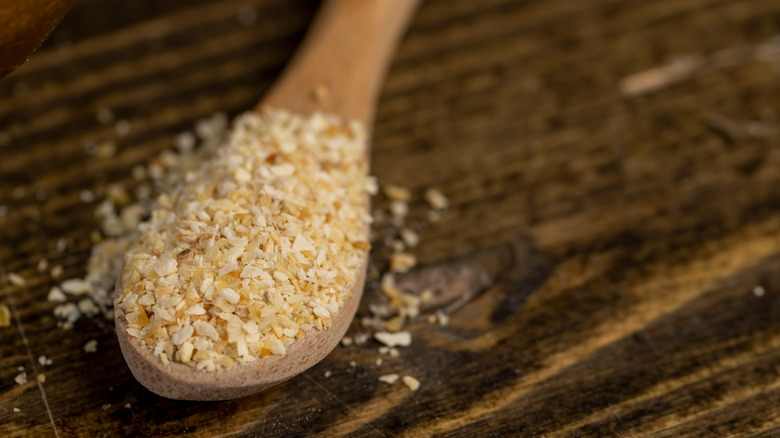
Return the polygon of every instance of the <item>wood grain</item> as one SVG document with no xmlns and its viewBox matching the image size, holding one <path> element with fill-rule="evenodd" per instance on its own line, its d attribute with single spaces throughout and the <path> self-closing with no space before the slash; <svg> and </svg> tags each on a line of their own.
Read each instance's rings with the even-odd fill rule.
<svg viewBox="0 0 780 438">
<path fill-rule="evenodd" d="M 80 321 L 72 332 L 60 331 L 45 296 L 54 281 L 34 268 L 41 257 L 65 267 L 65 278 L 82 275 L 96 222 L 78 192 L 90 188 L 100 199 L 108 183 L 134 184 L 130 170 L 170 146 L 175 135 L 218 109 L 234 115 L 257 102 L 289 60 L 318 4 L 272 0 L 108 2 L 81 0 L 30 62 L 0 83 L 0 301 L 14 307 L 15 324 L 0 330 L 0 432 L 8 436 L 631 436 L 777 436 L 780 432 L 780 147 L 777 118 L 780 111 L 780 4 L 771 0 L 596 0 L 592 1 L 428 0 L 422 5 L 402 43 L 382 91 L 374 130 L 373 171 L 381 180 L 412 188 L 411 218 L 423 218 L 427 210 L 420 193 L 429 186 L 439 187 L 451 200 L 451 209 L 424 233 L 415 251 L 423 267 L 400 283 L 413 290 L 435 289 L 436 301 L 424 312 L 450 311 L 451 325 L 412 324 L 413 345 L 377 367 L 377 343 L 339 348 L 310 371 L 260 395 L 232 401 L 202 404 L 164 400 L 143 389 L 124 366 L 110 322 Z M 131 132 L 123 138 L 94 118 L 101 107 L 130 122 Z M 662 74 L 661 86 L 642 93 L 621 86 L 640 73 Z M 423 384 L 417 392 L 377 381 L 379 374 L 416 375 Z M 86 143 L 117 140 L 118 154 L 105 160 L 87 155 Z M 44 384 L 14 384 L 18 366 L 48 376 Z M 19 288 L 7 282 L 9 272 L 22 274 L 29 284 Z M 254 25 L 241 25 L 236 17 L 250 9 L 255 13 Z M 82 345 L 97 338 L 98 353 L 83 354 Z M 45 353 L 53 365 L 41 368 L 36 358 Z M 69 244 L 63 253 L 55 248 L 60 238 Z M 668 76 L 681 62 L 687 69 Z"/>
</svg>

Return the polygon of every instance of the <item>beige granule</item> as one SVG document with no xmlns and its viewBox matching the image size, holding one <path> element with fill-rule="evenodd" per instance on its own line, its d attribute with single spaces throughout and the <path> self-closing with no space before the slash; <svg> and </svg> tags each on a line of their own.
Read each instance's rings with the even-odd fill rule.
<svg viewBox="0 0 780 438">
<path fill-rule="evenodd" d="M 60 287 L 66 293 L 70 295 L 83 295 L 88 293 L 92 288 L 90 284 L 86 281 L 82 279 L 75 278 L 64 281 Z"/>
<path fill-rule="evenodd" d="M 411 376 L 404 376 L 402 379 L 404 384 L 408 387 L 413 391 L 417 391 L 419 389 L 420 385 L 420 384 L 419 380 Z"/>
<path fill-rule="evenodd" d="M 100 313 L 100 309 L 92 300 L 88 298 L 84 298 L 78 302 L 78 306 L 79 312 L 83 315 L 87 317 L 92 317 Z"/>
<path fill-rule="evenodd" d="M 21 287 L 26 285 L 26 280 L 20 275 L 12 272 L 8 274 L 8 279 L 11 284 L 16 286 Z"/>
<path fill-rule="evenodd" d="M 109 184 L 106 188 L 106 197 L 111 200 L 114 204 L 121 205 L 127 204 L 131 202 L 131 198 L 130 195 L 124 187 L 120 184 Z"/>
<path fill-rule="evenodd" d="M 400 353 L 396 348 L 386 347 L 388 346 L 383 346 L 378 349 L 379 353 L 384 355 L 388 355 L 392 357 L 397 357 L 401 354 Z"/>
<path fill-rule="evenodd" d="M 74 323 L 80 318 L 81 314 L 79 311 L 78 306 L 74 303 L 65 303 L 55 307 L 53 310 L 54 315 L 60 319 L 65 320 L 70 326 Z"/>
<path fill-rule="evenodd" d="M 46 378 L 45 374 L 38 374 L 37 377 L 38 382 L 43 383 L 45 383 L 46 379 Z"/>
<path fill-rule="evenodd" d="M 404 273 L 408 271 L 416 265 L 416 258 L 414 255 L 407 253 L 395 253 L 390 256 L 389 268 L 390 272 L 395 273 Z"/>
<path fill-rule="evenodd" d="M 343 123 L 333 116 L 316 114 L 308 118 L 273 109 L 262 114 L 248 113 L 238 119 L 228 142 L 217 152 L 216 156 L 170 195 L 161 195 L 149 222 L 140 225 L 141 234 L 126 254 L 121 291 L 117 291 L 116 312 L 128 320 L 128 332 L 154 350 L 154 354 L 209 371 L 249 362 L 270 354 L 285 354 L 288 345 L 307 331 L 326 329 L 346 298 L 370 247 L 367 241 L 366 187 L 365 134 L 359 123 Z"/>
<path fill-rule="evenodd" d="M 197 143 L 197 138 L 191 131 L 186 131 L 179 134 L 175 139 L 174 143 L 176 148 L 180 153 L 185 154 L 191 154 L 194 150 Z"/>
<path fill-rule="evenodd" d="M 392 201 L 390 204 L 390 212 L 393 217 L 397 219 L 402 219 L 406 217 L 409 211 L 409 207 L 407 203 L 403 201 Z"/>
<path fill-rule="evenodd" d="M 16 375 L 14 379 L 15 383 L 19 385 L 22 385 L 28 382 L 27 373 L 23 371 L 22 372 Z"/>
<path fill-rule="evenodd" d="M 44 272 L 48 267 L 49 263 L 47 259 L 46 258 L 42 258 L 38 263 L 37 266 L 37 270 L 40 272 Z"/>
<path fill-rule="evenodd" d="M 433 208 L 437 210 L 443 210 L 449 207 L 449 201 L 445 195 L 441 193 L 438 189 L 431 188 L 426 190 L 424 196 L 429 205 Z"/>
<path fill-rule="evenodd" d="M 354 336 L 354 341 L 355 345 L 362 345 L 366 343 L 371 336 L 369 333 L 359 333 Z"/>
<path fill-rule="evenodd" d="M 67 302 L 67 297 L 58 286 L 53 286 L 50 290 L 47 296 L 47 300 L 51 302 Z"/>
<path fill-rule="evenodd" d="M 391 333 L 387 332 L 378 332 L 374 333 L 374 337 L 380 342 L 385 345 L 389 347 L 401 346 L 405 347 L 410 345 L 412 341 L 411 333 L 404 331 L 402 332 Z"/>
<path fill-rule="evenodd" d="M 396 287 L 394 274 L 390 273 L 386 273 L 382 276 L 381 283 L 381 290 L 390 300 L 390 307 L 400 307 L 403 301 L 402 296 L 402 292 Z"/>
<path fill-rule="evenodd" d="M 90 340 L 83 346 L 83 350 L 87 353 L 95 353 L 97 350 L 97 346 L 98 344 L 97 340 Z"/>
<path fill-rule="evenodd" d="M 393 384 L 394 383 L 399 379 L 399 375 L 397 374 L 387 374 L 379 377 L 378 380 L 385 383 L 389 384 Z"/>
<path fill-rule="evenodd" d="M 376 177 L 374 176 L 368 176 L 365 180 L 365 182 L 364 187 L 367 193 L 372 196 L 377 194 L 378 192 L 378 181 Z"/>
<path fill-rule="evenodd" d="M 411 248 L 416 246 L 419 242 L 419 234 L 414 231 L 408 228 L 403 228 L 400 232 L 401 237 L 405 245 Z"/>
<path fill-rule="evenodd" d="M 386 321 L 385 322 L 385 329 L 389 332 L 396 332 L 400 331 L 403 327 L 405 323 L 405 315 L 399 315 Z"/>
<path fill-rule="evenodd" d="M 60 265 L 56 265 L 51 269 L 50 273 L 51 277 L 55 279 L 61 277 L 64 271 L 63 267 Z"/>
<path fill-rule="evenodd" d="M 17 407 L 14 407 L 13 410 L 14 413 L 18 413 L 21 412 L 21 409 Z"/>
<path fill-rule="evenodd" d="M 395 253 L 399 253 L 404 252 L 405 248 L 405 245 L 403 241 L 398 239 L 393 238 L 389 238 L 387 242 L 388 247 Z"/>
<path fill-rule="evenodd" d="M 385 196 L 391 201 L 395 201 L 408 202 L 411 198 L 411 192 L 407 189 L 398 185 L 388 184 L 383 189 Z"/>
</svg>

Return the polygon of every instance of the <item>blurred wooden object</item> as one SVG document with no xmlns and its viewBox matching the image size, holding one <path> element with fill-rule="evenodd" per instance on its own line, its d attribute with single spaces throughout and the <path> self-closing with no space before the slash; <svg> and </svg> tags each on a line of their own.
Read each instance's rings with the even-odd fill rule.
<svg viewBox="0 0 780 438">
<path fill-rule="evenodd" d="M 69 10 L 74 0 L 0 0 L 0 77 L 7 75 L 25 63 L 30 55 L 37 49 Z"/>
</svg>

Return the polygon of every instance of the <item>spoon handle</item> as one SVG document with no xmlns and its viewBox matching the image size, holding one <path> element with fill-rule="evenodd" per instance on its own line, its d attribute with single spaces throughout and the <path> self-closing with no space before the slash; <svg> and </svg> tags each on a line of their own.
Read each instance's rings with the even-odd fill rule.
<svg viewBox="0 0 780 438">
<path fill-rule="evenodd" d="M 420 0 L 329 0 L 324 3 L 303 43 L 283 74 L 260 104 L 308 114 L 319 110 L 333 113 L 347 119 L 359 120 L 370 126 L 381 84 L 397 43 Z"/>
</svg>

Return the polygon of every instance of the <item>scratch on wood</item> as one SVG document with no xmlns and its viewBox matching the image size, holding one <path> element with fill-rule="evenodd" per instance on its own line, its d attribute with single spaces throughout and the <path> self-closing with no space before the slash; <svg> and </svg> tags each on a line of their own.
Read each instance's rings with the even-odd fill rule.
<svg viewBox="0 0 780 438">
<path fill-rule="evenodd" d="M 665 64 L 630 75 L 622 79 L 619 83 L 619 91 L 625 97 L 636 97 L 658 91 L 685 80 L 697 73 L 704 70 L 718 70 L 757 60 L 777 65 L 780 60 L 780 35 L 776 35 L 758 44 L 730 48 L 719 51 L 707 57 L 697 54 L 682 55 L 671 60 Z"/>
<path fill-rule="evenodd" d="M 314 379 L 307 373 L 301 374 L 308 380 L 331 397 L 348 410 L 354 415 L 357 416 L 357 412 L 348 405 L 342 401 L 334 394 Z M 388 438 L 388 436 L 378 429 L 370 422 L 363 422 L 383 437 Z"/>
<path fill-rule="evenodd" d="M 717 134 L 723 138 L 728 143 L 733 145 L 742 141 L 745 136 L 745 132 L 742 126 L 721 114 L 710 111 L 705 116 L 705 121 L 708 127 L 712 129 Z"/>
<path fill-rule="evenodd" d="M 52 412 L 50 408 L 46 394 L 42 384 L 37 378 L 38 374 L 38 371 L 35 365 L 35 359 L 31 351 L 30 346 L 16 308 L 15 301 L 9 290 L 7 277 L 1 260 L 0 262 L 0 278 L 2 278 L 2 284 L 5 296 L 7 297 L 10 309 L 23 342 L 25 346 L 26 352 L 34 374 L 36 377 L 35 381 L 39 390 L 51 424 L 54 431 L 55 436 L 59 438 L 59 433 L 54 421 Z"/>
<path fill-rule="evenodd" d="M 688 78 L 701 68 L 703 62 L 702 58 L 696 55 L 686 55 L 674 59 L 666 64 L 631 75 L 620 81 L 619 88 L 622 95 L 628 97 L 633 97 L 646 94 L 663 89 Z"/>
</svg>

